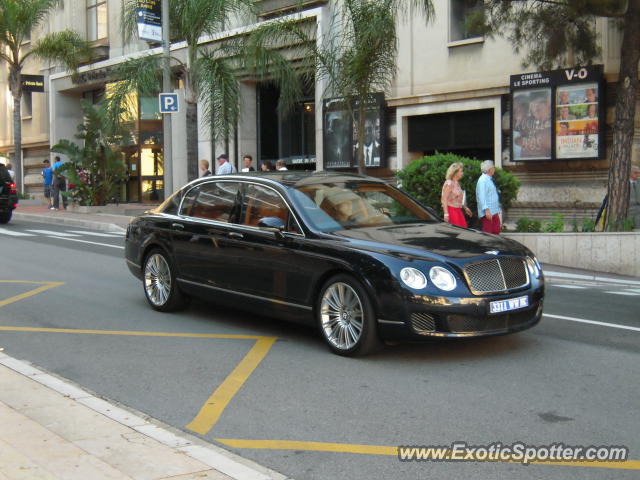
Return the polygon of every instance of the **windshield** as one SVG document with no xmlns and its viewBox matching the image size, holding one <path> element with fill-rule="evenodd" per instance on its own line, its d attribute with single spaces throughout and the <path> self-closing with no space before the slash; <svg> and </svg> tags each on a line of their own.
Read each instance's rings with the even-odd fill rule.
<svg viewBox="0 0 640 480">
<path fill-rule="evenodd" d="M 385 183 L 355 182 L 302 185 L 293 190 L 293 196 L 301 205 L 303 213 L 316 229 L 327 232 L 338 230 L 392 225 L 440 222 L 432 214 L 405 194 Z"/>
</svg>

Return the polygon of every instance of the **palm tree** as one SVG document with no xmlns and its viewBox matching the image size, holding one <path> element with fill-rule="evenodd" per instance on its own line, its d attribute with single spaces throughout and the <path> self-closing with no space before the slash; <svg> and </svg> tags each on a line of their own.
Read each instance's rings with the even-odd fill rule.
<svg viewBox="0 0 640 480">
<path fill-rule="evenodd" d="M 17 182 L 20 189 L 22 184 L 22 162 L 21 101 L 22 97 L 21 74 L 27 60 L 31 57 L 49 60 L 58 61 L 68 70 L 73 70 L 90 57 L 90 50 L 88 44 L 76 33 L 69 30 L 60 31 L 46 36 L 40 39 L 29 48 L 24 42 L 30 39 L 32 30 L 43 23 L 51 12 L 62 3 L 62 0 L 3 0 L 0 4 L 0 58 L 7 63 L 9 72 L 9 83 L 13 99 L 14 164 Z"/>
<path fill-rule="evenodd" d="M 364 145 L 366 108 L 367 102 L 374 93 L 388 91 L 395 77 L 398 45 L 396 29 L 399 22 L 408 19 L 410 15 L 419 14 L 428 22 L 434 17 L 434 10 L 431 0 L 334 0 L 333 9 L 335 13 L 327 34 L 320 42 L 315 42 L 315 28 L 310 31 L 299 19 L 274 21 L 263 25 L 253 32 L 247 43 L 245 52 L 246 68 L 261 77 L 270 79 L 280 85 L 280 108 L 288 108 L 299 98 L 300 87 L 295 78 L 303 80 L 310 72 L 326 82 L 326 89 L 322 96 L 330 95 L 344 98 L 344 103 L 352 118 L 353 124 L 358 124 L 358 173 L 365 174 Z M 306 50 L 306 58 L 311 60 L 312 64 L 303 62 L 293 65 L 284 57 L 291 54 L 291 48 L 282 54 L 283 45 L 294 45 L 293 50 Z"/>
<path fill-rule="evenodd" d="M 62 168 L 70 183 L 76 185 L 75 189 L 70 192 L 81 205 L 105 205 L 116 193 L 120 185 L 126 178 L 126 169 L 122 153 L 118 148 L 123 144 L 129 132 L 122 124 L 113 124 L 110 120 L 107 101 L 103 99 L 96 106 L 85 100 L 81 101 L 83 120 L 77 127 L 78 132 L 75 136 L 80 142 L 82 146 L 67 139 L 63 139 L 51 148 L 51 152 L 62 153 L 70 159 Z M 124 108 L 119 113 L 124 116 Z"/>
<path fill-rule="evenodd" d="M 239 84 L 234 72 L 234 67 L 222 45 L 218 44 L 207 47 L 197 44 L 204 35 L 214 35 L 225 30 L 232 16 L 253 13 L 254 0 L 171 0 L 170 5 L 170 28 L 172 41 L 184 41 L 186 45 L 186 63 L 172 57 L 173 72 L 181 77 L 185 87 L 188 178 L 196 178 L 198 173 L 198 127 L 197 122 L 198 102 L 202 101 L 205 109 L 204 116 L 209 122 L 216 139 L 226 139 L 238 121 L 240 109 L 240 93 Z M 135 91 L 142 95 L 156 94 L 160 89 L 162 56 L 146 55 L 123 63 L 115 75 L 122 80 L 109 95 L 115 104 L 124 101 L 128 92 Z M 136 16 L 137 0 L 126 0 L 121 30 L 130 38 L 137 34 Z"/>
</svg>

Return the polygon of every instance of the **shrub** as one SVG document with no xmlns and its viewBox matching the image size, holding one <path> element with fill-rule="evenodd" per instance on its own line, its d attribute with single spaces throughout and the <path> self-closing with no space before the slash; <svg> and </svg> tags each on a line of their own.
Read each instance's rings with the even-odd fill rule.
<svg viewBox="0 0 640 480">
<path fill-rule="evenodd" d="M 525 217 L 518 219 L 516 226 L 516 232 L 537 233 L 541 231 L 541 222 L 537 220 L 531 220 Z"/>
<path fill-rule="evenodd" d="M 454 162 L 462 162 L 464 166 L 464 175 L 460 181 L 461 188 L 466 192 L 467 204 L 473 213 L 477 216 L 477 206 L 475 194 L 476 183 L 481 174 L 480 166 L 481 161 L 451 154 L 436 153 L 435 155 L 421 158 L 413 161 L 404 169 L 397 172 L 399 183 L 402 189 L 415 197 L 422 203 L 433 208 L 441 214 L 441 194 L 447 168 Z M 507 210 L 516 197 L 520 184 L 519 180 L 509 172 L 497 168 L 493 178 L 500 195 L 500 199 L 503 209 Z"/>
<path fill-rule="evenodd" d="M 590 218 L 584 218 L 582 224 L 581 231 L 584 232 L 594 232 L 595 230 L 596 224 L 595 220 L 594 220 Z"/>
<path fill-rule="evenodd" d="M 559 233 L 564 231 L 564 223 L 565 219 L 563 215 L 558 213 L 553 213 L 553 219 L 546 222 L 544 226 L 544 232 L 555 233 Z"/>
</svg>

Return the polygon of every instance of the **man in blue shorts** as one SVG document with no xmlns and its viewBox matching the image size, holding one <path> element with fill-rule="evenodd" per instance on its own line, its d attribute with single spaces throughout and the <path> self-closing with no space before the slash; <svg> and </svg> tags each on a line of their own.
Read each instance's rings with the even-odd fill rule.
<svg viewBox="0 0 640 480">
<path fill-rule="evenodd" d="M 46 158 L 43 163 L 44 163 L 44 167 L 41 172 L 43 179 L 44 192 L 44 196 L 47 200 L 49 209 L 53 209 L 52 200 L 52 190 L 53 172 L 50 166 L 50 161 Z"/>
</svg>

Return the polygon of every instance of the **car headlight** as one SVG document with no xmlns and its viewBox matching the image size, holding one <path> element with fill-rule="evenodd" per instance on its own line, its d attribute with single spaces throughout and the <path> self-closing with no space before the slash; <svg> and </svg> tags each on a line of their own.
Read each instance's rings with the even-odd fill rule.
<svg viewBox="0 0 640 480">
<path fill-rule="evenodd" d="M 527 257 L 527 261 L 526 261 L 529 272 L 531 276 L 535 278 L 539 278 L 540 276 L 541 271 L 541 267 L 536 257 Z"/>
<path fill-rule="evenodd" d="M 457 283 L 455 278 L 451 272 L 445 268 L 436 266 L 430 269 L 429 276 L 433 284 L 441 290 L 450 291 L 456 288 Z"/>
<path fill-rule="evenodd" d="M 424 274 L 420 271 L 414 268 L 407 267 L 400 270 L 400 277 L 403 283 L 404 283 L 411 288 L 416 289 L 421 289 L 427 286 L 427 280 Z"/>
</svg>

